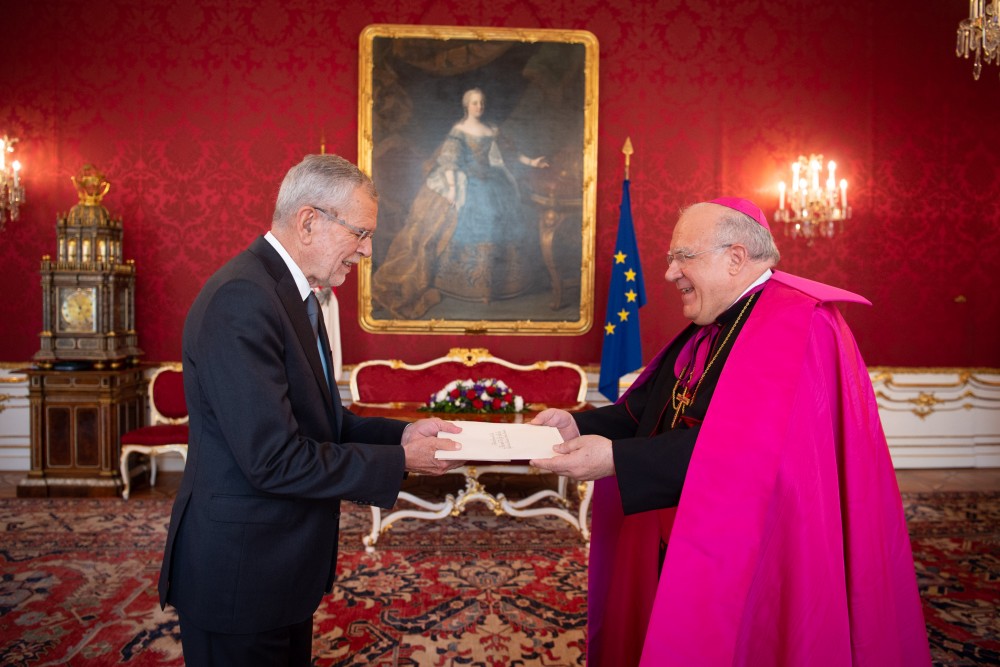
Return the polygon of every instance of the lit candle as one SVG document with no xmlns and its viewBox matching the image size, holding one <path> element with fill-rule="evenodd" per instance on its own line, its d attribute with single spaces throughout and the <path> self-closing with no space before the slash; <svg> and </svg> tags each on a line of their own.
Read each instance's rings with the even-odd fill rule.
<svg viewBox="0 0 1000 667">
<path fill-rule="evenodd" d="M 784 181 L 779 182 L 779 209 L 784 211 L 785 207 L 785 197 L 786 185 Z"/>
<path fill-rule="evenodd" d="M 21 165 L 19 161 L 15 160 L 12 164 L 13 172 L 13 183 L 16 188 L 19 184 L 19 172 L 21 168 Z"/>
<path fill-rule="evenodd" d="M 817 160 L 814 159 L 810 161 L 810 179 L 812 182 L 812 187 L 815 191 L 819 189 L 819 179 L 820 165 Z"/>
<path fill-rule="evenodd" d="M 847 204 L 847 190 L 848 184 L 845 178 L 840 181 L 841 197 L 841 207 L 844 211 L 846 216 Z"/>
<path fill-rule="evenodd" d="M 800 163 L 796 162 L 792 164 L 792 172 L 793 176 L 792 181 L 792 192 L 794 193 L 798 190 L 799 179 Z"/>
<path fill-rule="evenodd" d="M 805 178 L 802 178 L 799 183 L 800 197 L 800 208 L 805 209 L 807 205 L 807 182 Z"/>
</svg>

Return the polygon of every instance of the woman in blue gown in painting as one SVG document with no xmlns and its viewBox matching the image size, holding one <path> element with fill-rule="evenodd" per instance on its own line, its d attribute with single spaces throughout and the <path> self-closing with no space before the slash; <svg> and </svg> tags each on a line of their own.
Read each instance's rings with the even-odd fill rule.
<svg viewBox="0 0 1000 667">
<path fill-rule="evenodd" d="M 376 308 L 382 308 L 398 319 L 418 319 L 445 296 L 483 304 L 524 294 L 536 283 L 538 259 L 533 254 L 538 244 L 537 224 L 526 216 L 515 179 L 503 160 L 497 127 L 482 122 L 486 96 L 476 87 L 463 94 L 464 118 L 454 125 L 435 155 L 431 171 L 413 202 L 404 227 L 392 241 L 385 260 L 373 276 L 372 294 Z M 520 154 L 517 161 L 529 167 L 542 168 L 549 166 L 544 157 L 529 158 Z"/>
</svg>

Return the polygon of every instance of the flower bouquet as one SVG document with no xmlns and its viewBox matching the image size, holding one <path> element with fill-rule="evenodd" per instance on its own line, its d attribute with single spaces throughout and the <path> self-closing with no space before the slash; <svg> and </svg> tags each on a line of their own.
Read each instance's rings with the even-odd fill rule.
<svg viewBox="0 0 1000 667">
<path fill-rule="evenodd" d="M 475 380 L 470 379 L 453 381 L 431 396 L 426 406 L 419 408 L 424 411 L 452 413 L 510 413 L 521 412 L 524 407 L 523 398 L 515 394 L 502 380 L 489 378 Z"/>
</svg>

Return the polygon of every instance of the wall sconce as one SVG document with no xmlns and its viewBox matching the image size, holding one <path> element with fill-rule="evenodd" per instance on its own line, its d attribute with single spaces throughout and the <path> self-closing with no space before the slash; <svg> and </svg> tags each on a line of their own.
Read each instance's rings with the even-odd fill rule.
<svg viewBox="0 0 1000 667">
<path fill-rule="evenodd" d="M 968 59 L 970 51 L 974 52 L 973 76 L 975 80 L 979 80 L 983 62 L 1000 65 L 1000 15 L 1000 0 L 970 0 L 969 18 L 960 21 L 957 33 L 956 56 Z"/>
<path fill-rule="evenodd" d="M 0 142 L 0 231 L 4 230 L 8 217 L 12 222 L 18 219 L 20 205 L 25 202 L 25 191 L 20 182 L 21 162 L 7 158 L 13 158 L 14 144 L 19 140 L 4 135 Z"/>
<path fill-rule="evenodd" d="M 824 156 L 813 154 L 808 157 L 801 156 L 791 165 L 792 173 L 791 191 L 783 180 L 779 185 L 779 205 L 773 220 L 784 223 L 784 234 L 793 238 L 801 237 L 811 240 L 819 236 L 830 238 L 843 230 L 843 221 L 852 217 L 847 198 L 847 179 L 841 179 L 838 184 L 835 177 L 836 164 L 833 160 L 827 164 L 828 176 L 822 188 L 820 182 Z"/>
</svg>

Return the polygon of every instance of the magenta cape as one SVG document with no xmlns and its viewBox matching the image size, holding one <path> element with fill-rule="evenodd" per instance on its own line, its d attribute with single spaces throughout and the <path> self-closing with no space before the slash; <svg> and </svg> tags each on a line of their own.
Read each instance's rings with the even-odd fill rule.
<svg viewBox="0 0 1000 667">
<path fill-rule="evenodd" d="M 588 664 L 592 667 L 626 666 L 659 667 L 701 665 L 930 666 L 928 644 L 902 506 L 869 375 L 846 323 L 830 301 L 868 302 L 857 295 L 776 271 L 764 288 L 725 365 L 698 438 L 675 517 L 672 510 L 623 516 L 615 478 L 599 480 L 594 498 L 589 587 Z M 658 580 L 656 556 L 661 524 L 670 537 L 662 574 Z M 652 374 L 662 358 L 662 351 L 635 384 Z"/>
</svg>

